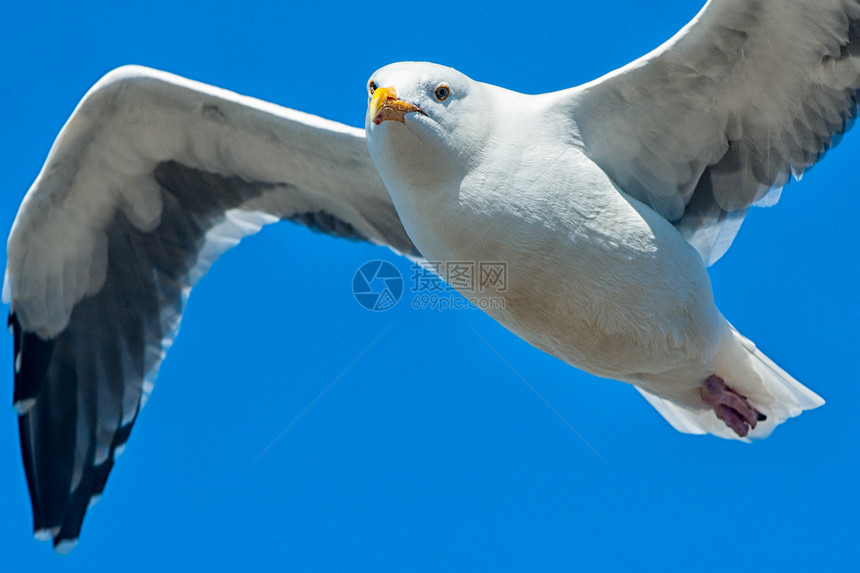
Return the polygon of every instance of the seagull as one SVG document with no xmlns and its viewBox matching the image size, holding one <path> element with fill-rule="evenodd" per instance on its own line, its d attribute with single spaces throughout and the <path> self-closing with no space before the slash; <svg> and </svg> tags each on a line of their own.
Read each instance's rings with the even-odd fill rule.
<svg viewBox="0 0 860 573">
<path fill-rule="evenodd" d="M 222 253 L 269 224 L 286 219 L 329 235 L 378 244 L 437 270 L 471 300 L 502 300 L 502 305 L 480 305 L 497 321 L 534 346 L 586 372 L 632 384 L 679 431 L 747 441 L 768 436 L 777 425 L 824 401 L 785 372 L 728 323 L 716 307 L 706 269 L 727 251 L 752 205 L 775 204 L 784 185 L 814 165 L 855 119 L 860 81 L 860 0 L 710 0 L 687 26 L 651 53 L 590 83 L 555 93 L 528 96 L 474 80 L 453 69 L 429 63 L 396 63 L 376 71 L 367 82 L 368 106 L 364 131 L 152 69 L 128 65 L 107 74 L 86 94 L 58 136 L 41 171 L 23 201 L 11 231 L 3 292 L 14 340 L 14 401 L 37 539 L 52 539 L 56 551 L 67 552 L 77 543 L 85 513 L 101 493 L 175 337 L 190 290 Z M 458 286 L 446 270 L 445 261 L 504 262 L 506 283 L 489 280 Z"/>
</svg>

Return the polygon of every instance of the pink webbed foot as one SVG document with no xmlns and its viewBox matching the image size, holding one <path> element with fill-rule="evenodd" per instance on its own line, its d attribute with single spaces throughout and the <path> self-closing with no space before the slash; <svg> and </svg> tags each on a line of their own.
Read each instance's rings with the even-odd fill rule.
<svg viewBox="0 0 860 573">
<path fill-rule="evenodd" d="M 718 418 L 726 423 L 726 425 L 733 429 L 738 436 L 744 437 L 749 433 L 750 429 L 754 429 L 759 421 L 764 421 L 766 416 L 754 408 L 745 397 L 726 385 L 723 379 L 714 374 L 704 381 L 700 391 L 702 399 L 713 408 Z"/>
</svg>

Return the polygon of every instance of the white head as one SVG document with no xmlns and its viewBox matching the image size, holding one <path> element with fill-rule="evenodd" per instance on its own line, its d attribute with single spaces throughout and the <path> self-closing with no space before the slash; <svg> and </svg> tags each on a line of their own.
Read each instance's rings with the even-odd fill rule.
<svg viewBox="0 0 860 573">
<path fill-rule="evenodd" d="M 431 189 L 438 190 L 455 185 L 479 160 L 493 126 L 492 100 L 485 85 L 474 81 L 452 68 L 424 62 L 405 62 L 388 65 L 375 72 L 368 81 L 369 102 L 366 123 L 367 142 L 371 156 L 386 185 L 393 194 Z"/>
</svg>

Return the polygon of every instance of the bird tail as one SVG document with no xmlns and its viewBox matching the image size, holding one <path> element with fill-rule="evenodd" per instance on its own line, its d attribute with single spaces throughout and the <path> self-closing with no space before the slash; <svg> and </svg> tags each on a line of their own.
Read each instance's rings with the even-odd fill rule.
<svg viewBox="0 0 860 573">
<path fill-rule="evenodd" d="M 808 410 L 824 405 L 822 398 L 796 380 L 765 355 L 749 340 L 732 328 L 731 335 L 738 344 L 724 344 L 721 348 L 717 360 L 717 374 L 731 387 L 746 397 L 755 408 L 766 415 L 767 419 L 761 422 L 745 437 L 740 437 L 723 422 L 717 418 L 713 410 L 694 408 L 653 394 L 636 386 L 636 388 L 655 409 L 677 430 L 684 433 L 699 434 L 709 433 L 722 438 L 739 440 L 748 442 L 767 437 L 777 425 Z M 755 375 L 749 375 L 750 366 Z"/>
</svg>

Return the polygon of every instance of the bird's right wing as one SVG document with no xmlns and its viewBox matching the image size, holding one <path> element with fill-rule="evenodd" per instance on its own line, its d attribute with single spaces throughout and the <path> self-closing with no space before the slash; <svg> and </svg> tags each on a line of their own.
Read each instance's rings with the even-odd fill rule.
<svg viewBox="0 0 860 573">
<path fill-rule="evenodd" d="M 125 67 L 108 74 L 88 92 L 59 135 L 42 170 L 23 202 L 9 238 L 4 300 L 10 303 L 10 326 L 14 335 L 15 369 L 14 405 L 18 412 L 22 453 L 32 502 L 36 537 L 53 538 L 58 549 L 70 548 L 77 538 L 87 506 L 101 493 L 114 462 L 152 388 L 160 364 L 177 331 L 189 290 L 221 253 L 270 222 L 290 220 L 333 235 L 387 245 L 401 253 L 418 256 L 368 155 L 363 131 L 147 68 Z"/>
<path fill-rule="evenodd" d="M 860 0 L 710 0 L 694 19 L 661 47 L 626 66 L 592 82 L 560 93 L 560 110 L 574 121 L 586 154 L 625 191 L 671 221 L 710 265 L 727 250 L 749 207 L 767 196 L 772 202 L 792 174 L 799 177 L 831 147 L 857 114 L 857 98 L 860 87 Z"/>
</svg>

